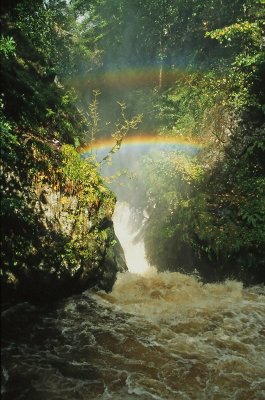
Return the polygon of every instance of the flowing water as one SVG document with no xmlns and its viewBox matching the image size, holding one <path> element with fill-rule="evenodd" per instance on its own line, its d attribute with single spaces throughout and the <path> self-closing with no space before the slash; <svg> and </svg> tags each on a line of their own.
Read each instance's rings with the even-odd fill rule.
<svg viewBox="0 0 265 400">
<path fill-rule="evenodd" d="M 5 326 L 2 355 L 2 399 L 49 400 L 98 400 L 102 399 L 127 400 L 135 399 L 144 400 L 154 399 L 183 400 L 193 399 L 214 400 L 260 400 L 265 398 L 265 292 L 263 287 L 242 288 L 241 283 L 231 281 L 219 284 L 202 284 L 196 277 L 175 273 L 158 273 L 138 258 L 139 248 L 133 251 L 131 247 L 136 245 L 132 232 L 128 232 L 118 224 L 128 225 L 129 218 L 127 213 L 123 219 L 116 218 L 116 232 L 126 236 L 130 244 L 129 263 L 134 265 L 134 273 L 129 271 L 119 276 L 111 293 L 88 291 L 59 302 L 49 310 L 40 310 L 26 303 L 21 304 L 4 312 Z M 138 262 L 143 266 L 144 273 L 139 275 Z"/>
<path fill-rule="evenodd" d="M 114 213 L 113 218 L 114 227 L 116 236 L 118 237 L 124 251 L 126 260 L 127 267 L 130 272 L 139 274 L 143 274 L 149 269 L 149 265 L 145 255 L 144 242 L 143 240 L 137 240 L 137 237 L 141 236 L 141 230 L 143 226 L 142 224 L 139 229 L 135 231 L 135 222 L 134 215 L 129 206 L 127 202 L 117 202 Z M 145 217 L 143 215 L 143 225 L 145 221 Z"/>
</svg>

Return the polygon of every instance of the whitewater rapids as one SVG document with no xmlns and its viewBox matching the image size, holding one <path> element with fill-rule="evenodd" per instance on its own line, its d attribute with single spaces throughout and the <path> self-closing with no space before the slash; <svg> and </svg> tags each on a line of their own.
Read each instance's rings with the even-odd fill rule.
<svg viewBox="0 0 265 400">
<path fill-rule="evenodd" d="M 20 399 L 31 400 L 187 400 L 265 400 L 265 287 L 243 288 L 241 283 L 232 281 L 218 284 L 202 284 L 196 277 L 175 273 L 157 273 L 155 269 L 147 267 L 142 274 L 129 271 L 119 275 L 111 293 L 86 291 L 82 295 L 74 296 L 58 303 L 49 310 L 41 310 L 24 303 L 6 311 L 4 317 L 6 330 L 3 338 L 2 363 L 2 400 Z"/>
</svg>

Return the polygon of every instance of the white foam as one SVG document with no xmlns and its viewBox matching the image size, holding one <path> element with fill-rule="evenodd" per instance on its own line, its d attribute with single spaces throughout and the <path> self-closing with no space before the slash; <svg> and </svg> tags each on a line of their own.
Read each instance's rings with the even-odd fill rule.
<svg viewBox="0 0 265 400">
<path fill-rule="evenodd" d="M 128 269 L 130 272 L 138 274 L 144 274 L 149 270 L 150 266 L 146 258 L 144 244 L 143 240 L 136 241 L 136 237 L 139 232 L 133 229 L 133 214 L 132 210 L 126 202 L 117 202 L 114 213 L 113 218 L 114 227 L 115 233 L 119 240 L 123 248 Z M 145 217 L 143 215 L 143 222 Z"/>
</svg>

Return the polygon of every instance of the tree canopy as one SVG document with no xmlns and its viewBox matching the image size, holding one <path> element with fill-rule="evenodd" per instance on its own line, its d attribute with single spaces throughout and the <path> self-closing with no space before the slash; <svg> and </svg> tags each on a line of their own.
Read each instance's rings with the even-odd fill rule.
<svg viewBox="0 0 265 400">
<path fill-rule="evenodd" d="M 79 146 L 95 138 L 114 135 L 119 147 L 125 133 L 148 133 L 195 138 L 206 144 L 205 149 L 192 159 L 175 153 L 152 164 L 152 160 L 145 160 L 139 184 L 149 205 L 155 205 L 145 232 L 146 249 L 149 260 L 160 269 L 192 271 L 195 267 L 205 279 L 221 279 L 235 277 L 251 283 L 264 281 L 265 243 L 265 95 L 264 91 L 265 63 L 264 35 L 265 17 L 263 0 L 195 0 L 191 1 L 175 0 L 90 0 L 38 0 L 33 2 L 14 0 L 1 3 L 1 92 L 0 107 L 2 182 L 3 259 L 2 274 L 4 285 L 14 288 L 20 280 L 24 291 L 29 271 L 34 271 L 30 279 L 55 273 L 73 276 L 79 268 L 98 268 L 103 246 L 108 242 L 105 230 L 92 228 L 87 238 L 82 232 L 87 207 L 92 224 L 100 226 L 103 218 L 113 210 L 115 199 L 99 175 L 95 161 L 84 162 L 78 153 Z M 45 226 L 37 206 L 40 186 L 59 191 L 63 205 L 72 196 L 78 196 L 78 211 L 72 216 L 76 222 L 75 234 L 67 236 Z M 135 209 L 143 204 L 134 203 Z M 121 110 L 122 120 L 117 122 Z"/>
</svg>

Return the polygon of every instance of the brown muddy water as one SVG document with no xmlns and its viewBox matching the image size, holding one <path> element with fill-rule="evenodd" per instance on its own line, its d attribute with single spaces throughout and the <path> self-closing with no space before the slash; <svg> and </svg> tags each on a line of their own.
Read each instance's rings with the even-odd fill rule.
<svg viewBox="0 0 265 400">
<path fill-rule="evenodd" d="M 141 400 L 158 399 L 251 400 L 265 399 L 265 302 L 264 289 L 260 287 L 245 289 L 237 282 L 203 285 L 196 278 L 176 273 L 158 273 L 151 269 L 143 276 L 127 272 L 119 277 L 111 294 L 86 292 L 58 303 L 55 310 L 41 311 L 25 303 L 5 312 L 4 318 L 8 323 L 8 334 L 4 336 L 4 345 L 2 349 L 2 399 L 48 400 L 137 399 Z"/>
<path fill-rule="evenodd" d="M 88 291 L 59 302 L 48 310 L 39 309 L 27 303 L 20 304 L 3 312 L 2 379 L 2 400 L 14 400 L 159 400 L 260 400 L 265 399 L 265 288 L 260 286 L 243 289 L 240 282 L 229 281 L 218 284 L 202 284 L 196 277 L 175 273 L 158 273 L 139 259 L 143 275 L 136 268 L 119 276 L 111 293 Z M 132 242 L 128 236 L 128 265 L 141 254 L 143 250 L 131 248 Z M 119 223 L 125 223 L 117 219 L 116 230 L 125 237 L 126 232 L 119 228 Z"/>
</svg>

